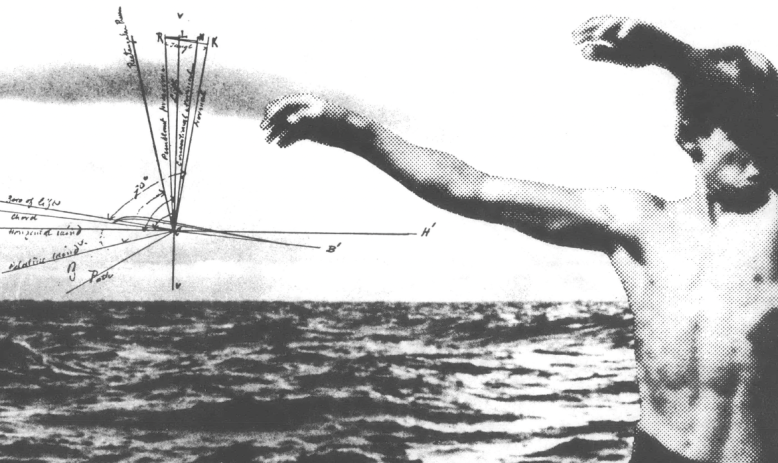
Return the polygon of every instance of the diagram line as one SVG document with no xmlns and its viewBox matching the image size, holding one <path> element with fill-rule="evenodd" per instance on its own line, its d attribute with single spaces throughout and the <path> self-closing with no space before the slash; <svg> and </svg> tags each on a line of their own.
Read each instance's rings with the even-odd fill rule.
<svg viewBox="0 0 778 463">
<path fill-rule="evenodd" d="M 144 224 L 144 228 L 148 227 L 149 223 L 155 218 L 153 217 L 164 205 L 165 204 L 161 205 L 149 216 L 149 217 L 145 225 Z"/>
<path fill-rule="evenodd" d="M 200 127 L 196 124 L 192 124 L 192 133 L 190 134 L 189 143 L 186 153 L 184 165 L 183 164 L 181 183 L 178 194 L 179 198 L 179 202 L 176 214 L 176 223 L 177 221 L 181 203 L 180 199 L 183 195 L 183 191 L 185 183 L 185 179 L 188 172 L 188 166 L 191 150 L 192 139 L 196 127 Z M 199 110 L 200 99 L 202 88 L 203 80 L 207 59 L 209 47 L 205 45 L 204 50 L 203 60 L 197 94 L 197 101 L 195 104 L 195 123 L 197 118 Z"/>
<path fill-rule="evenodd" d="M 131 202 L 139 198 L 141 194 L 149 190 L 150 189 L 161 182 L 157 181 L 147 186 L 141 190 L 140 191 L 137 195 L 138 196 L 134 196 L 125 203 L 113 214 L 112 213 L 112 217 L 115 217 L 121 209 L 122 209 L 126 206 Z"/>
<path fill-rule="evenodd" d="M 165 92 L 166 102 L 167 124 L 167 130 L 168 132 L 166 142 L 168 157 L 169 169 L 168 173 L 170 174 L 168 178 L 171 194 L 171 199 L 173 199 L 172 207 L 175 208 L 175 199 L 173 196 L 174 173 L 173 168 L 172 152 L 170 144 L 171 138 L 170 111 L 170 86 L 169 77 L 168 54 L 168 49 L 167 38 L 166 36 L 164 41 L 165 51 L 164 55 L 165 63 L 165 86 L 166 84 Z"/>
<path fill-rule="evenodd" d="M 75 221 L 79 221 L 99 223 L 106 224 L 114 224 L 115 222 L 111 221 L 107 221 L 103 219 L 99 220 L 92 220 L 83 218 L 79 218 L 65 217 L 46 214 L 38 213 L 34 213 L 14 211 L 0 210 L 0 213 L 20 214 L 33 215 L 43 217 L 55 218 L 59 219 Z M 127 224 L 127 226 L 139 226 L 134 224 Z M 128 231 L 135 231 L 132 229 L 128 229 Z"/>
<path fill-rule="evenodd" d="M 127 221 L 130 221 L 130 224 L 136 225 L 141 228 L 146 227 L 138 222 L 148 223 L 152 220 L 156 220 L 157 224 L 161 221 L 168 217 L 166 215 L 159 219 L 156 219 L 152 216 L 124 216 L 115 220 L 116 223 Z M 169 221 L 165 223 L 169 226 Z"/>
<path fill-rule="evenodd" d="M 138 197 L 134 197 L 132 198 L 126 202 L 114 212 L 111 216 L 111 217 L 115 217 L 118 213 L 120 211 L 125 207 L 131 202 L 137 199 L 138 199 Z M 144 193 L 147 190 L 143 190 Z M 155 182 L 158 183 L 160 182 Z"/>
<path fill-rule="evenodd" d="M 191 114 L 193 99 L 194 83 L 197 70 L 197 61 L 199 46 L 195 46 L 194 60 L 191 69 L 191 74 L 187 82 L 187 86 L 189 89 L 188 95 L 184 102 L 188 101 L 188 105 L 186 108 L 186 116 L 184 120 L 184 136 L 182 148 L 182 167 L 181 172 L 184 177 L 186 172 L 187 146 L 187 141 L 190 135 L 189 130 L 192 121 Z M 181 179 L 177 193 L 179 200 L 173 213 L 174 215 L 174 222 L 177 221 L 181 203 L 182 190 L 184 182 L 183 179 Z"/>
<path fill-rule="evenodd" d="M 177 232 L 176 234 L 175 229 L 172 233 L 173 237 L 172 252 L 172 262 L 171 269 L 172 267 L 171 287 L 171 291 L 175 291 L 175 274 L 176 252 L 176 238 Z"/>
<path fill-rule="evenodd" d="M 108 223 L 112 224 L 114 222 L 112 220 L 104 217 L 93 215 L 75 212 L 56 209 L 47 208 L 43 207 L 31 206 L 25 204 L 9 202 L 5 201 L 0 201 L 0 203 L 5 204 L 21 207 L 28 209 L 35 209 L 69 214 L 102 220 L 104 223 Z M 16 212 L 18 213 L 22 213 L 30 215 L 40 215 L 36 213 L 34 214 L 27 212 Z"/>
<path fill-rule="evenodd" d="M 158 243 L 171 234 L 168 231 L 165 235 L 135 252 L 126 257 L 102 271 L 86 280 L 77 286 L 67 291 L 66 294 L 69 294 L 77 289 L 78 289 L 91 281 L 95 278 L 105 273 L 138 254 L 143 251 Z"/>
<path fill-rule="evenodd" d="M 163 182 L 163 192 L 164 190 L 164 177 L 162 173 L 155 139 L 146 97 L 145 88 L 142 78 L 138 55 L 136 51 L 134 37 L 131 35 L 130 40 L 135 58 L 141 92 L 143 100 L 152 142 L 155 160 L 157 165 L 160 178 L 160 182 Z M 166 199 L 167 197 L 167 193 L 165 193 Z"/>
<path fill-rule="evenodd" d="M 271 230 L 217 230 L 221 232 L 253 234 L 280 234 L 303 235 L 339 235 L 362 236 L 417 236 L 418 233 L 381 232 L 340 232 L 318 231 L 293 231 Z M 187 227 L 185 224 L 179 224 L 180 226 Z"/>
<path fill-rule="evenodd" d="M 162 198 L 162 195 L 160 191 L 158 194 L 144 204 L 142 207 L 149 205 L 149 204 L 157 199 Z"/>
<path fill-rule="evenodd" d="M 139 214 L 141 210 L 148 206 L 150 204 L 158 199 L 164 199 L 161 190 L 157 195 L 152 198 L 139 208 L 137 212 L 135 212 Z"/>
<path fill-rule="evenodd" d="M 139 199 L 142 194 L 149 190 L 154 186 L 161 183 L 158 181 L 147 186 L 142 190 L 140 192 L 137 197 L 132 198 L 125 203 L 110 216 L 115 217 L 118 213 L 120 211 L 129 204 L 133 201 Z M 151 200 L 164 196 L 164 189 L 162 190 L 157 190 L 160 192 Z M 170 198 L 169 200 L 166 195 L 165 198 L 169 204 Z M 166 176 L 166 180 L 172 177 L 171 175 L 167 177 Z M 149 204 L 148 202 L 145 204 Z"/>
<path fill-rule="evenodd" d="M 173 205 L 173 211 L 175 211 L 180 200 L 177 195 L 178 187 L 180 180 L 177 176 L 178 171 L 178 148 L 179 102 L 181 94 L 180 89 L 180 66 L 181 48 L 180 46 L 181 40 L 179 36 L 177 47 L 177 63 L 176 92 L 176 96 L 175 100 L 176 106 L 176 118 L 175 141 L 176 156 L 174 162 L 174 172 L 176 176 L 174 176 L 174 191 L 170 193 L 176 195 Z M 176 217 L 172 215 L 174 223 Z"/>
<path fill-rule="evenodd" d="M 212 229 L 216 232 L 231 233 L 261 234 L 282 234 L 305 235 L 342 235 L 365 236 L 417 236 L 420 234 L 416 232 L 356 232 L 348 231 L 344 232 L 322 231 L 298 231 L 276 230 L 228 230 Z M 179 222 L 178 227 L 198 229 L 204 229 L 201 227 Z M 169 224 L 166 220 L 161 222 Z"/>
<path fill-rule="evenodd" d="M 178 233 L 188 234 L 189 235 L 194 235 L 211 237 L 215 238 L 233 240 L 255 242 L 268 244 L 267 240 L 259 240 L 255 238 L 249 237 L 237 236 L 220 234 L 216 233 L 205 232 L 186 230 L 180 230 L 179 228 Z M 308 247 L 317 249 L 321 249 L 321 247 L 309 246 Z M 304 245 L 295 245 L 298 246 L 306 246 Z M 276 243 L 270 243 L 273 244 L 278 244 Z"/>
<path fill-rule="evenodd" d="M 77 254 L 53 259 L 49 260 L 25 267 L 23 267 L 7 270 L 0 273 L 3 274 L 9 273 L 26 269 L 65 259 L 73 259 L 83 255 L 98 251 L 139 241 L 149 239 L 166 234 L 168 233 L 165 232 L 154 235 L 146 236 L 135 239 L 93 249 L 81 252 Z"/>
<path fill-rule="evenodd" d="M 200 45 L 206 45 L 209 43 L 205 42 L 205 43 L 190 39 L 183 38 L 179 36 L 165 36 L 165 39 L 175 39 L 180 41 L 181 42 L 192 43 L 196 43 Z"/>
<path fill-rule="evenodd" d="M 197 230 L 215 233 L 222 235 L 232 236 L 244 238 L 253 241 L 288 246 L 308 248 L 315 249 L 321 249 L 321 246 L 316 246 L 293 243 L 283 242 L 253 237 L 241 235 L 229 232 L 222 232 L 217 230 L 209 229 L 201 227 L 197 227 L 189 225 L 188 227 L 197 229 Z"/>
<path fill-rule="evenodd" d="M 223 239 L 227 239 L 245 241 L 256 241 L 250 237 L 243 237 L 224 235 L 207 232 L 196 231 L 188 230 L 178 230 L 178 233 L 188 234 L 192 235 L 205 236 Z"/>
<path fill-rule="evenodd" d="M 121 231 L 134 233 L 143 232 L 152 232 L 156 230 L 131 229 L 123 228 L 86 228 L 78 227 L 80 228 L 66 227 L 0 227 L 0 230 L 39 230 L 43 231 L 48 230 L 64 231 L 67 230 L 80 232 L 81 231 Z"/>
</svg>

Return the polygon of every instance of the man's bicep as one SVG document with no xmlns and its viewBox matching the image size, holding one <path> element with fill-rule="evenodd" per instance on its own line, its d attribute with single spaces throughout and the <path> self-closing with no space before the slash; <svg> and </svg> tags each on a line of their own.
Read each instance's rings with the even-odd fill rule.
<svg viewBox="0 0 778 463">
<path fill-rule="evenodd" d="M 557 245 L 609 252 L 613 250 L 615 246 L 633 244 L 640 239 L 641 232 L 655 211 L 661 207 L 661 201 L 647 193 L 628 190 L 604 189 L 576 189 L 522 180 L 491 177 L 483 182 L 478 192 L 479 199 L 484 205 L 489 221 L 509 226 L 537 239 Z"/>
</svg>

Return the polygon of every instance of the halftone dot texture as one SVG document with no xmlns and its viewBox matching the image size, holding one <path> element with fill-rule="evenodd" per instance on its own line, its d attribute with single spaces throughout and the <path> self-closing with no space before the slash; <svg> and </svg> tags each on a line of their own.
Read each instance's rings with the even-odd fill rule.
<svg viewBox="0 0 778 463">
<path fill-rule="evenodd" d="M 678 120 L 677 139 L 682 145 L 698 136 L 708 134 L 713 127 L 722 127 L 740 145 L 767 167 L 774 170 L 778 148 L 778 74 L 773 66 L 763 55 L 741 47 L 733 46 L 709 50 L 695 50 L 691 57 L 690 68 L 681 78 L 677 93 Z M 699 155 L 692 155 L 699 161 Z"/>
<path fill-rule="evenodd" d="M 511 226 L 526 234 L 556 244 L 609 252 L 622 278 L 635 314 L 635 345 L 642 414 L 632 462 L 778 461 L 778 303 L 769 302 L 778 298 L 778 277 L 775 200 L 768 203 L 767 188 L 740 182 L 752 164 L 756 172 L 772 176 L 778 147 L 778 72 L 764 56 L 739 46 L 699 51 L 648 24 L 623 18 L 597 17 L 585 23 L 572 34 L 586 58 L 633 67 L 656 65 L 667 68 L 679 79 L 676 141 L 695 159 L 699 172 L 715 151 L 721 160 L 713 168 L 736 167 L 727 201 L 745 203 L 725 210 L 730 216 L 719 224 L 709 210 L 694 201 L 706 194 L 671 203 L 644 193 L 609 190 L 580 190 L 492 176 L 479 171 L 446 153 L 413 145 L 380 126 L 348 110 L 310 95 L 294 95 L 271 103 L 261 127 L 269 130 L 268 139 L 284 147 L 305 139 L 357 153 L 434 205 L 465 216 Z M 713 191 L 709 176 L 700 188 Z M 714 140 L 712 132 L 727 134 Z"/>
<path fill-rule="evenodd" d="M 676 140 L 699 164 L 706 194 L 725 190 L 726 196 L 706 196 L 733 214 L 725 221 L 694 208 L 693 198 L 656 208 L 653 221 L 644 221 L 638 228 L 640 258 L 622 275 L 635 314 L 636 354 L 642 402 L 641 430 L 636 433 L 632 462 L 757 461 L 778 461 L 778 310 L 768 296 L 777 292 L 775 213 L 767 218 L 764 209 L 775 210 L 767 185 L 775 185 L 778 151 L 778 75 L 773 65 L 761 54 L 736 46 L 706 50 L 694 49 L 650 25 L 622 18 L 600 17 L 587 22 L 573 34 L 586 58 L 637 67 L 653 64 L 669 69 L 678 79 Z M 752 181 L 760 174 L 767 182 L 763 187 Z"/>
</svg>

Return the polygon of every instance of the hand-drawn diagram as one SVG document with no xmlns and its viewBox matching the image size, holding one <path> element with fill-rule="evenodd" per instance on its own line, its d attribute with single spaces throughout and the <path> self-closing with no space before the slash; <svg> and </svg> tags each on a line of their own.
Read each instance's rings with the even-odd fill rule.
<svg viewBox="0 0 778 463">
<path fill-rule="evenodd" d="M 170 290 L 181 289 L 181 282 L 176 279 L 176 239 L 182 235 L 194 235 L 279 246 L 310 249 L 333 253 L 343 244 L 342 240 L 318 244 L 300 243 L 286 238 L 300 235 L 319 236 L 330 235 L 338 237 L 359 235 L 381 237 L 427 236 L 429 227 L 420 233 L 412 232 L 293 230 L 225 230 L 199 226 L 182 221 L 180 213 L 190 172 L 189 162 L 195 136 L 202 122 L 207 99 L 209 53 L 219 45 L 217 36 L 195 35 L 182 30 L 177 34 L 156 33 L 155 44 L 163 49 L 164 65 L 153 73 L 158 77 L 159 95 L 152 96 L 144 79 L 144 61 L 138 55 L 136 38 L 129 30 L 120 7 L 114 22 L 125 42 L 122 52 L 127 69 L 138 81 L 150 140 L 149 153 L 143 153 L 136 162 L 149 162 L 153 156 L 155 176 L 143 175 L 134 186 L 132 196 L 110 213 L 101 214 L 76 211 L 61 207 L 63 198 L 7 196 L 1 200 L 2 228 L 9 235 L 23 236 L 27 240 L 45 239 L 59 250 L 47 253 L 29 251 L 28 255 L 6 264 L 3 274 L 21 271 L 33 271 L 39 266 L 58 263 L 66 269 L 62 274 L 73 284 L 65 293 L 70 294 L 86 285 L 102 283 L 112 279 L 115 268 L 169 238 L 172 242 Z M 100 270 L 88 270 L 86 279 L 76 277 L 80 256 L 118 247 L 129 248 L 136 243 L 143 245 L 115 262 L 107 262 Z M 262 236 L 288 236 L 270 239 Z M 205 157 L 209 153 L 195 153 Z"/>
</svg>

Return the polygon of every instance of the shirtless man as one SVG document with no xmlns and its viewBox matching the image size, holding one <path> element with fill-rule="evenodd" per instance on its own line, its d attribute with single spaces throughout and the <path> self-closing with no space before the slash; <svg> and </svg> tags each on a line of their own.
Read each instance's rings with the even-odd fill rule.
<svg viewBox="0 0 778 463">
<path fill-rule="evenodd" d="M 635 316 L 635 346 L 641 401 L 641 418 L 637 426 L 632 462 L 778 462 L 778 209 L 771 158 L 778 147 L 774 133 L 778 131 L 778 79 L 772 65 L 759 54 L 737 47 L 709 50 L 696 49 L 643 22 L 602 16 L 585 22 L 573 35 L 585 58 L 636 67 L 656 64 L 679 78 L 677 140 L 694 161 L 696 184 L 694 195 L 678 201 L 666 201 L 643 192 L 568 188 L 488 175 L 441 151 L 415 146 L 375 122 L 339 106 L 306 94 L 287 97 L 270 104 L 261 127 L 270 131 L 267 140 L 285 147 L 304 139 L 348 150 L 377 166 L 427 202 L 460 215 L 512 227 L 525 234 L 550 243 L 605 252 L 622 281 Z"/>
</svg>

